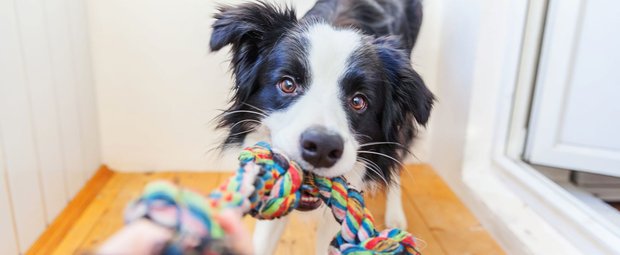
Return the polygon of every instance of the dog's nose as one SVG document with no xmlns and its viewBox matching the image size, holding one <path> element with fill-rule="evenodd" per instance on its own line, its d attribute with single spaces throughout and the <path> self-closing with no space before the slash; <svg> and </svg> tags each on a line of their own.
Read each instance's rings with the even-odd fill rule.
<svg viewBox="0 0 620 255">
<path fill-rule="evenodd" d="M 300 141 L 301 145 L 302 158 L 307 162 L 318 168 L 332 167 L 340 159 L 343 153 L 344 143 L 340 135 L 321 126 L 316 126 L 309 128 L 302 133 Z"/>
</svg>

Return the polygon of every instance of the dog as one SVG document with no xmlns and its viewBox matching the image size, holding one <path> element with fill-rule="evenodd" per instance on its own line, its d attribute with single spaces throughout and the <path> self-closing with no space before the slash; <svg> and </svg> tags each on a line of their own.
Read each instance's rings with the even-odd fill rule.
<svg viewBox="0 0 620 255">
<path fill-rule="evenodd" d="M 407 227 L 402 205 L 399 181 L 401 163 L 414 139 L 418 128 L 427 124 L 435 98 L 410 63 L 410 55 L 418 35 L 422 19 L 422 5 L 420 0 L 320 0 L 299 20 L 294 9 L 263 2 L 246 3 L 235 6 L 221 6 L 216 14 L 209 46 L 213 52 L 230 45 L 232 75 L 234 79 L 233 95 L 228 109 L 219 116 L 218 127 L 229 131 L 222 144 L 223 148 L 246 146 L 258 141 L 267 141 L 294 160 L 307 170 L 326 177 L 345 176 L 350 184 L 359 188 L 388 187 L 386 224 L 391 227 Z M 254 234 L 254 247 L 256 254 L 272 254 L 289 218 L 285 217 L 278 220 L 258 222 Z M 331 239 L 340 227 L 329 213 L 324 213 L 319 224 L 316 250 L 319 254 L 326 251 Z M 320 199 L 302 196 L 298 211 L 312 211 L 322 206 Z"/>
</svg>

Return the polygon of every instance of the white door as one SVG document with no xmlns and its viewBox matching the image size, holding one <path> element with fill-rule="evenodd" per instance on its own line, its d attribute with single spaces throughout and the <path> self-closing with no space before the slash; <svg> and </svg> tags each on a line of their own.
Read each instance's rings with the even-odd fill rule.
<svg viewBox="0 0 620 255">
<path fill-rule="evenodd" d="M 620 176 L 620 0 L 550 0 L 532 109 L 527 147 L 525 157 L 530 163 L 614 176 Z"/>
</svg>

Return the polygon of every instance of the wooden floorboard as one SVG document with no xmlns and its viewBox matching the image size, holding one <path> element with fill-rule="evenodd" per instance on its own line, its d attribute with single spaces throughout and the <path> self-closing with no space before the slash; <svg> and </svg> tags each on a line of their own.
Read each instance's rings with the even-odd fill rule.
<svg viewBox="0 0 620 255">
<path fill-rule="evenodd" d="M 86 188 L 82 189 L 68 204 L 54 221 L 49 225 L 47 229 L 29 249 L 26 253 L 34 255 L 38 254 L 47 255 L 60 244 L 75 226 L 75 219 L 83 215 L 85 208 L 91 204 L 102 192 L 108 192 L 104 188 L 107 183 L 114 177 L 114 173 L 105 166 L 102 166 L 85 185 Z"/>
<path fill-rule="evenodd" d="M 89 205 L 81 216 L 76 218 L 74 227 L 71 230 L 59 244 L 56 249 L 50 250 L 48 254 L 56 254 L 60 255 L 65 254 L 73 254 L 84 245 L 86 236 L 90 233 L 92 229 L 98 226 L 99 222 L 107 221 L 109 219 L 101 217 L 104 215 L 110 210 L 111 203 L 122 189 L 123 186 L 130 180 L 129 175 L 121 174 L 115 174 L 113 178 L 109 181 L 96 199 Z"/>
<path fill-rule="evenodd" d="M 415 236 L 420 247 L 422 254 L 442 255 L 446 254 L 440 245 L 435 245 L 439 243 L 433 235 L 419 210 L 407 198 L 405 193 L 402 200 L 408 223 L 408 231 Z M 366 203 L 376 221 L 377 228 L 382 229 L 386 228 L 384 223 L 385 211 L 385 194 L 379 191 L 378 193 L 366 198 Z"/>
<path fill-rule="evenodd" d="M 486 255 L 505 254 L 469 210 L 462 204 L 456 195 L 452 192 L 441 178 L 435 174 L 433 170 L 427 165 L 407 169 L 415 179 L 403 175 L 402 181 L 403 189 L 403 193 L 407 194 L 404 199 L 409 200 L 408 204 L 414 204 L 414 206 L 420 213 L 423 220 L 437 242 L 433 244 L 429 243 L 428 246 L 440 246 L 446 254 L 475 254 Z"/>
<path fill-rule="evenodd" d="M 429 166 L 424 165 L 408 166 L 407 171 L 403 176 L 403 204 L 409 224 L 408 231 L 414 234 L 423 248 L 421 253 L 434 255 L 463 254 L 504 254 L 496 243 L 456 196 Z M 148 182 L 159 179 L 171 180 L 183 186 L 205 194 L 220 184 L 231 173 L 164 172 L 166 173 L 115 173 L 89 204 L 84 206 L 80 215 L 75 217 L 73 226 L 67 230 L 61 239 L 55 240 L 55 245 L 40 246 L 37 254 L 78 254 L 92 250 L 124 224 L 122 215 L 127 202 L 139 195 L 143 188 Z M 294 215 L 280 241 L 276 254 L 315 254 L 315 231 L 317 224 L 311 220 L 299 215 Z M 380 227 L 384 226 L 385 195 L 378 193 L 367 199 L 367 203 Z M 248 218 L 243 220 L 250 231 L 254 228 L 255 220 Z"/>
</svg>

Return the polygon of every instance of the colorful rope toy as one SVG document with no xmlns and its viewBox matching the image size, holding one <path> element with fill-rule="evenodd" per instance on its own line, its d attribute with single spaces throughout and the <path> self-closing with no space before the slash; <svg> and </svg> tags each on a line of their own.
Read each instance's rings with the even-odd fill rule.
<svg viewBox="0 0 620 255">
<path fill-rule="evenodd" d="M 126 223 L 142 218 L 146 218 L 176 231 L 176 236 L 164 249 L 163 254 L 202 254 L 206 250 L 211 254 L 228 254 L 221 241 L 227 235 L 212 217 L 223 209 L 238 209 L 259 219 L 275 219 L 286 215 L 298 206 L 303 191 L 320 198 L 331 210 L 335 218 L 343 226 L 331 243 L 329 254 L 406 254 L 419 255 L 413 236 L 403 230 L 393 229 L 378 231 L 375 227 L 373 217 L 365 206 L 363 198 L 359 191 L 348 185 L 343 177 L 327 178 L 305 172 L 294 162 L 287 159 L 283 154 L 275 153 L 267 143 L 261 142 L 252 147 L 244 149 L 239 156 L 240 166 L 236 173 L 218 188 L 205 197 L 187 190 L 183 190 L 168 182 L 157 182 L 149 184 L 145 189 L 143 195 L 129 206 L 126 212 Z"/>
</svg>

